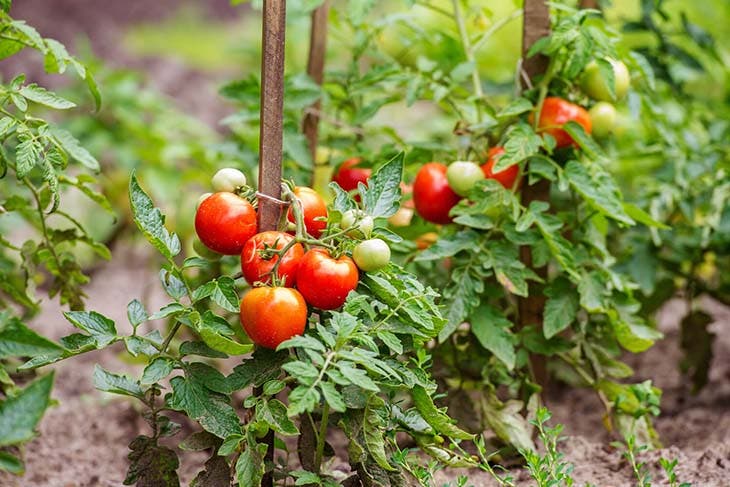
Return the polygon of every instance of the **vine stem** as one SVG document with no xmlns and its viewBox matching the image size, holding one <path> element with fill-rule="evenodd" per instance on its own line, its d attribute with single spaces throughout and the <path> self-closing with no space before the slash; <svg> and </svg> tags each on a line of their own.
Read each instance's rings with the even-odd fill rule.
<svg viewBox="0 0 730 487">
<path fill-rule="evenodd" d="M 321 470 L 321 465 L 323 457 L 329 418 L 329 404 L 325 401 L 323 405 L 319 431 L 317 439 L 317 444 L 315 460 L 315 464 L 318 474 Z"/>
<path fill-rule="evenodd" d="M 475 94 L 477 98 L 475 105 L 477 116 L 477 121 L 481 120 L 481 104 L 484 98 L 480 76 L 476 67 L 473 48 L 467 34 L 466 26 L 459 2 L 461 0 L 452 0 L 454 14 L 454 18 L 457 24 L 462 44 L 467 60 L 473 64 L 472 69 L 472 81 Z"/>
</svg>

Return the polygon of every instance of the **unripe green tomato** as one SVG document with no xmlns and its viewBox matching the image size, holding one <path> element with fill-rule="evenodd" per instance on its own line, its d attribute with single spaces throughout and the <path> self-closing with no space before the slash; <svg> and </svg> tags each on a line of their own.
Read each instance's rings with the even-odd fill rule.
<svg viewBox="0 0 730 487">
<path fill-rule="evenodd" d="M 353 237 L 366 238 L 370 236 L 374 226 L 374 221 L 372 217 L 368 215 L 364 215 L 358 210 L 348 210 L 343 215 L 343 217 L 340 223 L 340 229 L 345 230 L 356 227 L 351 231 L 347 234 Z"/>
<path fill-rule="evenodd" d="M 596 61 L 591 61 L 585 69 L 581 79 L 581 86 L 584 92 L 594 99 L 601 101 L 616 101 L 620 100 L 627 94 L 630 83 L 630 75 L 626 66 L 623 62 L 607 58 L 606 60 L 613 66 L 614 78 L 615 97 L 611 97 L 607 81 L 603 76 Z"/>
<path fill-rule="evenodd" d="M 215 192 L 235 192 L 235 190 L 246 185 L 246 175 L 239 170 L 234 168 L 224 168 L 217 171 L 211 180 L 211 184 Z"/>
<path fill-rule="evenodd" d="M 358 267 L 362 270 L 368 272 L 375 271 L 384 267 L 390 262 L 391 252 L 388 246 L 382 239 L 374 238 L 362 242 L 357 245 L 353 252 L 353 259 Z"/>
<path fill-rule="evenodd" d="M 468 161 L 455 161 L 448 168 L 446 174 L 449 185 L 454 192 L 461 196 L 466 196 L 477 182 L 485 178 L 484 173 L 479 165 Z"/>
<path fill-rule="evenodd" d="M 201 257 L 208 260 L 215 261 L 221 259 L 222 255 L 212 250 L 207 247 L 196 237 L 193 241 L 193 248 L 196 253 Z"/>
<path fill-rule="evenodd" d="M 597 102 L 589 111 L 592 123 L 592 131 L 593 135 L 599 138 L 605 137 L 612 133 L 617 121 L 617 112 L 614 106 L 607 102 Z"/>
<path fill-rule="evenodd" d="M 208 192 L 203 194 L 202 194 L 199 198 L 196 204 L 196 212 L 197 210 L 197 209 L 203 201 L 213 194 L 213 193 Z"/>
</svg>

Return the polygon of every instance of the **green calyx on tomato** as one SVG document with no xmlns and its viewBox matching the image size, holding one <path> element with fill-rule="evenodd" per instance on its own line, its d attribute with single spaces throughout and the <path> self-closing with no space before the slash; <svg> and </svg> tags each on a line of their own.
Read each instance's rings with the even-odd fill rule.
<svg viewBox="0 0 730 487">
<path fill-rule="evenodd" d="M 591 118 L 593 130 L 593 135 L 600 138 L 608 136 L 613 131 L 617 121 L 617 112 L 615 107 L 611 103 L 605 102 L 597 102 L 589 111 Z"/>
<path fill-rule="evenodd" d="M 324 310 L 330 310 L 338 308 L 343 305 L 349 293 L 357 287 L 359 275 L 357 267 L 350 257 L 343 255 L 335 260 L 326 249 L 314 248 L 305 253 L 301 260 L 297 274 L 297 287 L 307 303 L 314 307 Z"/>
<path fill-rule="evenodd" d="M 364 214 L 358 210 L 348 210 L 344 213 L 339 227 L 343 230 L 349 230 L 347 234 L 354 238 L 368 238 L 370 235 L 374 227 L 374 221 L 372 217 Z"/>
<path fill-rule="evenodd" d="M 538 131 L 551 135 L 556 140 L 556 148 L 561 148 L 576 144 L 572 138 L 562 127 L 567 123 L 571 121 L 575 122 L 582 126 L 586 133 L 590 134 L 592 130 L 591 118 L 587 111 L 580 106 L 558 97 L 548 97 L 544 99 L 538 122 Z M 528 118 L 531 124 L 534 120 L 534 113 L 531 113 Z"/>
<path fill-rule="evenodd" d="M 581 86 L 584 92 L 593 99 L 601 101 L 616 101 L 620 100 L 627 94 L 630 83 L 630 75 L 626 66 L 623 62 L 607 58 L 613 69 L 614 81 L 614 95 L 612 95 L 609 86 L 609 81 L 603 74 L 599 65 L 595 60 L 590 62 L 585 69 L 581 78 Z"/>
<path fill-rule="evenodd" d="M 446 224 L 453 221 L 448 212 L 462 199 L 451 189 L 446 175 L 447 167 L 443 164 L 435 162 L 424 164 L 419 170 L 413 184 L 413 200 L 417 213 L 424 219 L 430 222 L 440 224 Z"/>
<path fill-rule="evenodd" d="M 237 169 L 233 168 L 222 168 L 215 173 L 211 180 L 211 184 L 215 192 L 234 192 L 238 189 L 245 186 L 247 181 L 244 173 Z"/>
<path fill-rule="evenodd" d="M 374 238 L 359 243 L 353 250 L 353 259 L 358 268 L 364 271 L 369 272 L 376 271 L 388 265 L 391 255 L 390 247 L 382 239 Z"/>
<path fill-rule="evenodd" d="M 259 287 L 251 290 L 243 297 L 240 306 L 240 321 L 244 329 L 253 343 L 266 348 L 275 349 L 283 342 L 304 332 L 307 320 L 307 307 L 301 293 L 295 289 L 282 287 Z"/>
<path fill-rule="evenodd" d="M 515 186 L 515 182 L 519 174 L 519 166 L 515 164 L 506 168 L 501 171 L 495 173 L 493 169 L 498 160 L 500 155 L 505 153 L 505 149 L 500 146 L 495 146 L 490 149 L 487 155 L 487 161 L 481 168 L 487 178 L 497 180 L 505 189 L 511 189 Z"/>
<path fill-rule="evenodd" d="M 227 255 L 235 255 L 240 254 L 246 241 L 257 232 L 256 211 L 249 201 L 230 192 L 217 192 L 206 198 L 200 203 L 195 216 L 195 227 L 197 235 L 204 245 L 215 252 Z"/>
<path fill-rule="evenodd" d="M 243 276 L 250 285 L 257 283 L 269 284 L 273 281 L 277 284 L 288 287 L 294 287 L 299 264 L 304 252 L 303 246 L 299 243 L 294 242 L 294 237 L 286 233 L 275 231 L 265 231 L 255 235 L 246 242 L 241 254 L 241 265 Z M 271 275 L 276 266 L 276 276 Z M 281 256 L 281 251 L 287 248 L 286 252 Z"/>
<path fill-rule="evenodd" d="M 304 225 L 307 232 L 315 238 L 319 238 L 322 232 L 327 226 L 327 219 L 328 213 L 325 201 L 317 192 L 310 188 L 297 186 L 293 191 L 296 201 L 291 202 L 292 205 L 300 205 L 303 215 Z M 294 212 L 290 207 L 288 214 L 288 220 L 295 223 Z"/>
<path fill-rule="evenodd" d="M 485 178 L 484 172 L 477 164 L 467 161 L 455 161 L 449 165 L 446 172 L 446 176 L 450 187 L 457 195 L 463 196 L 467 196 L 477 182 Z"/>
</svg>

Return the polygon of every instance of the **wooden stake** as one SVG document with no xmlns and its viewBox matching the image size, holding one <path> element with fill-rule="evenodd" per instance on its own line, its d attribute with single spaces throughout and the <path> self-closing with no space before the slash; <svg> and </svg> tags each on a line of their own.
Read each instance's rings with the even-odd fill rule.
<svg viewBox="0 0 730 487">
<path fill-rule="evenodd" d="M 260 193 L 277 199 L 281 197 L 282 152 L 283 142 L 283 112 L 286 0 L 264 0 L 262 39 L 260 137 L 259 168 L 258 189 Z M 282 207 L 274 201 L 264 198 L 258 198 L 258 231 L 277 230 Z M 265 457 L 265 461 L 274 462 L 275 438 L 272 430 L 264 439 L 268 447 Z M 273 476 L 271 472 L 266 472 L 261 483 L 261 487 L 273 487 Z M 257 388 L 255 394 L 261 394 L 261 389 Z"/>
<path fill-rule="evenodd" d="M 327 37 L 328 17 L 330 5 L 330 0 L 325 0 L 319 7 L 312 12 L 311 17 L 310 43 L 307 71 L 308 75 L 320 86 L 323 82 Z M 311 110 L 305 116 L 303 120 L 303 131 L 308 143 L 312 160 L 316 164 L 316 152 L 318 140 L 318 135 L 319 113 L 321 107 L 321 103 L 319 99 L 311 106 Z"/>
<path fill-rule="evenodd" d="M 550 23 L 549 8 L 546 0 L 525 0 L 524 11 L 522 58 L 522 67 L 531 81 L 545 73 L 549 61 L 545 56 L 539 55 L 528 58 L 527 53 L 532 45 L 538 40 L 550 33 Z M 544 318 L 543 314 L 546 300 L 541 286 L 537 286 L 530 284 L 529 297 L 518 299 L 519 321 L 520 327 L 535 325 L 542 329 Z M 550 185 L 549 180 L 541 179 L 536 184 L 524 186 L 521 195 L 522 204 L 527 207 L 533 201 L 549 201 Z M 533 376 L 543 389 L 543 397 L 548 385 L 548 376 L 546 367 L 545 356 L 533 354 L 530 358 Z M 547 276 L 547 266 L 534 270 L 530 247 L 524 245 L 520 250 L 521 261 L 528 267 L 532 269 L 544 280 Z"/>
<path fill-rule="evenodd" d="M 262 44 L 260 135 L 259 169 L 258 188 L 259 192 L 275 198 L 281 198 L 281 177 L 283 134 L 284 65 L 286 0 L 264 0 L 264 10 Z M 277 230 L 282 205 L 264 198 L 259 198 L 258 207 L 258 231 Z"/>
</svg>

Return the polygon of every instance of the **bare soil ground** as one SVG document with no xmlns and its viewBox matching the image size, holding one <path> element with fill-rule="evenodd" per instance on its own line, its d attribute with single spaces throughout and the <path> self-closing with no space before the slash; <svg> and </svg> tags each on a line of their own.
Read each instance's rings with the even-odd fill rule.
<svg viewBox="0 0 730 487">
<path fill-rule="evenodd" d="M 91 381 L 94 362 L 116 372 L 123 371 L 139 376 L 141 365 L 122 361 L 119 347 L 84 355 L 56 365 L 56 383 L 53 395 L 59 402 L 44 418 L 40 428 L 40 435 L 27 446 L 27 473 L 22 479 L 0 474 L 0 485 L 11 487 L 89 487 L 121 485 L 127 469 L 127 445 L 136 435 L 148 433 L 148 426 L 140 419 L 136 403 L 96 391 Z M 632 363 L 639 379 L 651 379 L 664 390 L 662 414 L 655 422 L 665 448 L 641 454 L 640 459 L 648 464 L 655 485 L 668 485 L 658 463 L 660 457 L 679 460 L 677 471 L 681 480 L 699 487 L 722 487 L 730 484 L 730 310 L 709 302 L 705 306 L 715 317 L 714 330 L 718 335 L 714 349 L 715 357 L 708 386 L 697 396 L 689 396 L 677 368 L 680 352 L 678 348 L 678 322 L 684 311 L 684 302 L 672 301 L 660 314 L 660 326 L 667 336 L 648 352 L 635 358 Z M 575 468 L 574 475 L 578 485 L 591 484 L 603 487 L 635 486 L 631 468 L 616 450 L 608 445 L 610 438 L 601 425 L 602 406 L 590 391 L 556 389 L 547 401 L 556 421 L 566 425 L 565 433 L 568 437 L 561 448 Z M 135 297 L 142 297 L 149 310 L 155 309 L 166 302 L 158 283 L 153 261 L 143 252 L 128 245 L 115 249 L 113 260 L 96 271 L 88 290 L 90 307 L 114 319 L 122 332 L 126 327 L 125 304 Z M 56 338 L 72 332 L 73 328 L 63 320 L 58 307 L 49 305 L 33 324 L 44 334 Z M 181 477 L 185 486 L 202 467 L 206 455 L 179 451 L 181 461 Z M 495 485 L 483 473 L 472 471 L 439 472 L 435 485 L 453 482 L 458 475 L 466 475 L 474 487 Z M 532 485 L 522 472 L 513 471 L 519 485 Z M 187 425 L 180 437 L 191 430 Z"/>
</svg>

